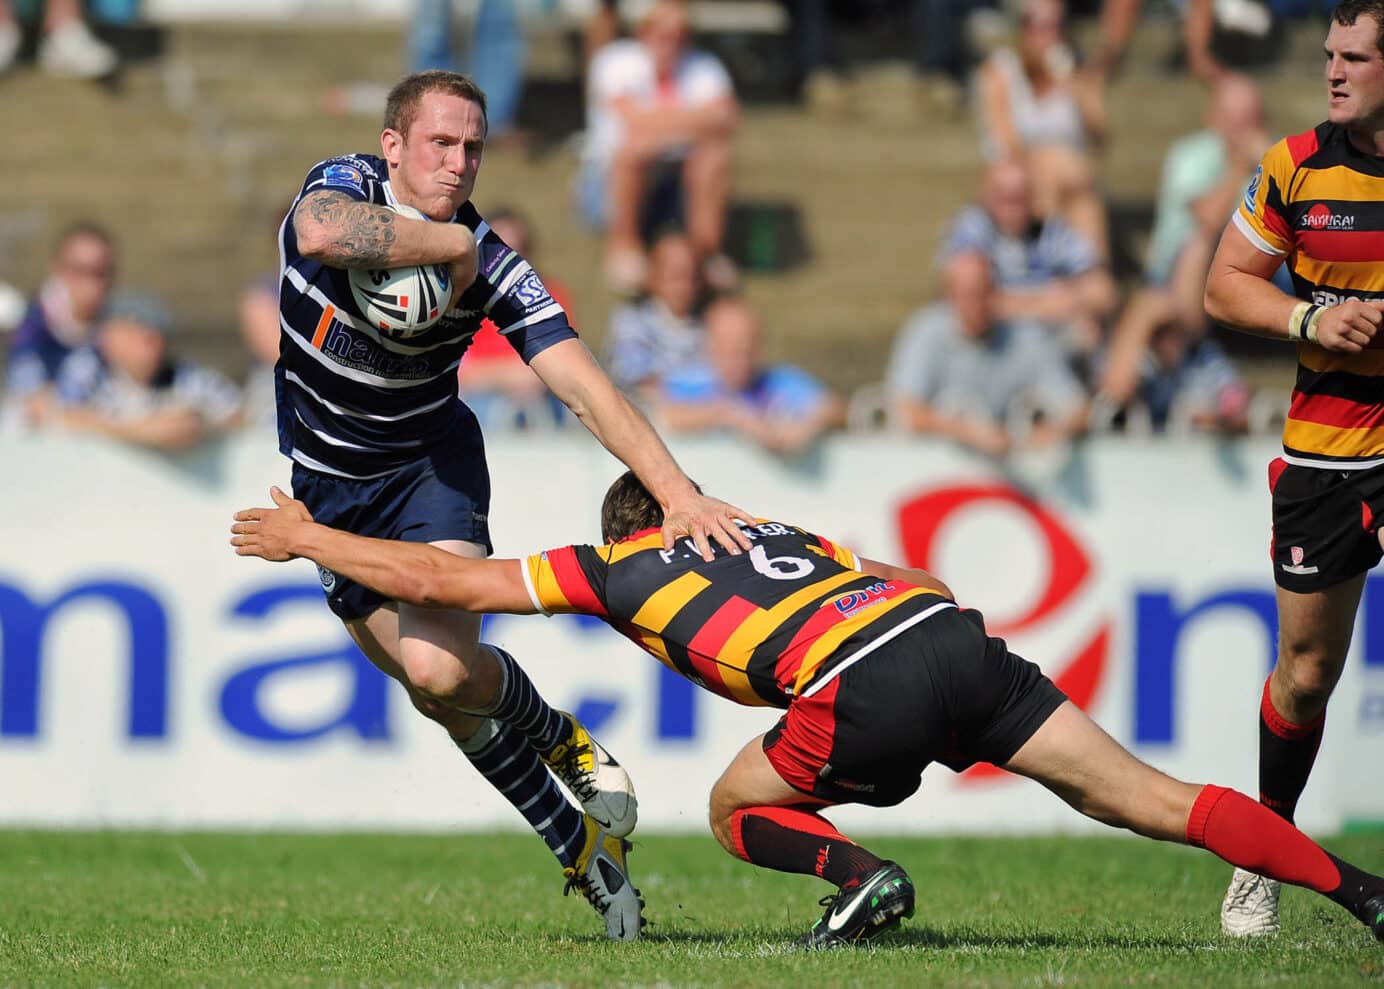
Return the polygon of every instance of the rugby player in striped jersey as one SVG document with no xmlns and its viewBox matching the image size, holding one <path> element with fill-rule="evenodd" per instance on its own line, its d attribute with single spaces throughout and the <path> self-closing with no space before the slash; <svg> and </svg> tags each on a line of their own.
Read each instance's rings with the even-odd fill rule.
<svg viewBox="0 0 1384 989">
<path fill-rule="evenodd" d="M 701 495 L 684 475 L 648 422 L 609 382 L 531 266 L 491 230 L 470 201 L 484 149 L 487 127 L 484 94 L 469 77 L 435 70 L 407 77 L 390 91 L 378 155 L 353 153 L 314 165 L 281 228 L 280 355 L 275 371 L 280 450 L 293 461 L 292 490 L 323 521 L 360 534 L 429 544 L 451 554 L 481 558 L 492 551 L 488 526 L 490 483 L 476 416 L 456 396 L 456 370 L 465 350 L 487 315 L 532 369 L 610 451 L 645 480 L 667 511 L 666 540 L 686 534 L 710 557 L 709 537 L 739 553 L 738 509 Z M 370 660 L 404 685 L 418 710 L 444 727 L 479 772 L 514 804 L 554 852 L 569 881 L 604 917 L 608 937 L 627 941 L 639 934 L 641 902 L 626 873 L 624 836 L 635 826 L 636 805 L 628 776 L 573 716 L 549 707 L 510 655 L 479 640 L 480 614 L 424 609 L 379 593 L 324 567 L 319 571 L 329 605 Z M 447 263 L 454 286 L 448 310 L 436 324 L 403 340 L 370 324 L 353 302 L 348 271 Z M 569 803 L 549 769 L 579 798 L 584 814 Z M 417 208 L 427 219 L 407 218 L 390 208 L 399 203 Z"/>
<path fill-rule="evenodd" d="M 663 663 L 707 690 L 742 704 L 785 709 L 777 725 L 745 746 L 712 788 L 710 827 L 727 852 L 766 868 L 821 877 L 836 887 L 820 920 L 798 942 L 805 948 L 824 948 L 870 940 L 915 910 L 915 886 L 904 869 L 845 837 L 818 810 L 842 802 L 891 807 L 918 790 L 922 769 L 935 760 L 956 771 L 983 760 L 1038 781 L 1086 816 L 1154 838 L 1204 847 L 1229 862 L 1327 895 L 1384 938 L 1384 878 L 1365 873 L 1320 848 L 1288 822 L 1236 790 L 1180 782 L 1136 759 L 1083 713 L 1033 664 L 1011 653 L 1002 640 L 987 636 L 980 613 L 958 609 L 945 585 L 930 575 L 858 557 L 850 550 L 784 522 L 761 520 L 745 524 L 750 552 L 705 560 L 690 542 L 666 548 L 660 536 L 661 508 L 635 476 L 627 472 L 609 489 L 602 508 L 602 546 L 567 546 L 521 560 L 468 560 L 415 544 L 364 539 L 314 523 L 306 507 L 273 489 L 276 508 L 237 512 L 232 541 L 237 553 L 279 562 L 301 556 L 413 605 L 515 613 L 578 613 L 598 616 Z"/>
<path fill-rule="evenodd" d="M 1298 371 L 1283 433 L 1283 455 L 1270 463 L 1268 477 L 1272 498 L 1272 559 L 1279 623 L 1278 660 L 1261 693 L 1259 720 L 1259 790 L 1261 803 L 1291 822 L 1322 740 L 1327 703 L 1344 667 L 1366 573 L 1381 560 L 1379 522 L 1384 516 L 1384 337 L 1378 332 L 1384 310 L 1384 0 L 1344 0 L 1335 7 L 1324 46 L 1328 117 L 1314 129 L 1279 140 L 1266 154 L 1224 231 L 1208 275 L 1205 301 L 1208 315 L 1234 329 L 1295 344 Z M 1222 930 L 1235 937 L 1277 932 L 1279 884 L 1237 869 L 1221 905 Z M 1295 294 L 1282 292 L 1271 280 L 1285 261 Z"/>
</svg>

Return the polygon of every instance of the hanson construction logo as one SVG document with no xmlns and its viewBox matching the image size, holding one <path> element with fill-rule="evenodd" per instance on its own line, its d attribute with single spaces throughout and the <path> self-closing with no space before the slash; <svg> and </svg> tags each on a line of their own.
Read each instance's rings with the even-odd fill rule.
<svg viewBox="0 0 1384 989">
<path fill-rule="evenodd" d="M 1356 217 L 1352 214 L 1334 212 L 1332 208 L 1325 203 L 1317 203 L 1304 213 L 1301 220 L 1302 226 L 1308 229 L 1317 231 L 1328 230 L 1355 230 Z"/>
</svg>

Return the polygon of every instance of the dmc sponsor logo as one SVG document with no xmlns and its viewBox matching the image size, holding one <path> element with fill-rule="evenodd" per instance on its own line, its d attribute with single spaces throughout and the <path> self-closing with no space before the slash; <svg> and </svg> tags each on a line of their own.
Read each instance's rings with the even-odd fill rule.
<svg viewBox="0 0 1384 989">
<path fill-rule="evenodd" d="M 870 605 L 876 603 L 884 598 L 891 586 L 888 582 L 878 582 L 862 590 L 850 593 L 837 598 L 832 602 L 838 613 L 844 616 L 850 616 Z"/>
<path fill-rule="evenodd" d="M 1308 229 L 1319 231 L 1324 230 L 1354 230 L 1356 219 L 1355 215 L 1335 213 L 1330 207 L 1323 203 L 1318 203 L 1305 212 L 1300 221 L 1302 226 Z"/>
</svg>

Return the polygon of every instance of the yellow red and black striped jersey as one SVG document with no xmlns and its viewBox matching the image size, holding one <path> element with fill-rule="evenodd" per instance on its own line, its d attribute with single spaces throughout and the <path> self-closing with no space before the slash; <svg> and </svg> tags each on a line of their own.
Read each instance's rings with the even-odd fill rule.
<svg viewBox="0 0 1384 989">
<path fill-rule="evenodd" d="M 1254 175 L 1232 222 L 1261 251 L 1285 258 L 1298 298 L 1331 307 L 1349 298 L 1384 299 L 1384 159 L 1358 150 L 1341 127 L 1326 122 L 1307 132 L 1284 138 L 1268 151 Z M 1384 464 L 1384 334 L 1380 334 L 1359 354 L 1332 353 L 1308 341 L 1299 342 L 1297 378 L 1283 434 L 1285 461 L 1307 466 L 1349 469 Z"/>
<path fill-rule="evenodd" d="M 741 529 L 753 542 L 752 551 L 732 556 L 717 546 L 714 560 L 704 561 L 690 539 L 665 552 L 659 530 L 650 530 L 606 546 L 577 545 L 551 550 L 523 561 L 525 581 L 535 606 L 545 613 L 581 613 L 599 616 L 669 667 L 703 687 L 742 704 L 783 707 L 814 680 L 926 618 L 930 608 L 951 604 L 938 593 L 900 581 L 884 581 L 861 572 L 859 558 L 851 551 L 796 527 L 766 519 Z"/>
</svg>

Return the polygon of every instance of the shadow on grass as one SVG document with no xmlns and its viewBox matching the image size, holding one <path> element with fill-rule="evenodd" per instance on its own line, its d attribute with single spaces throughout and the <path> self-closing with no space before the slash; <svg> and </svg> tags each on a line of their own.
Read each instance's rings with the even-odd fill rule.
<svg viewBox="0 0 1384 989">
<path fill-rule="evenodd" d="M 884 935 L 874 942 L 857 946 L 854 950 L 879 951 L 902 948 L 921 948 L 943 950 L 972 949 L 1088 949 L 1159 950 L 1194 949 L 1203 943 L 1195 937 L 1184 938 L 1150 934 L 1094 933 L 1065 934 L 1036 932 L 1020 934 L 998 934 L 969 930 L 939 930 L 910 926 Z M 641 940 L 646 942 L 685 945 L 703 944 L 729 946 L 750 942 L 762 947 L 781 948 L 786 952 L 797 951 L 795 943 L 804 931 L 748 929 L 739 932 L 664 929 L 655 931 L 646 930 Z"/>
</svg>

